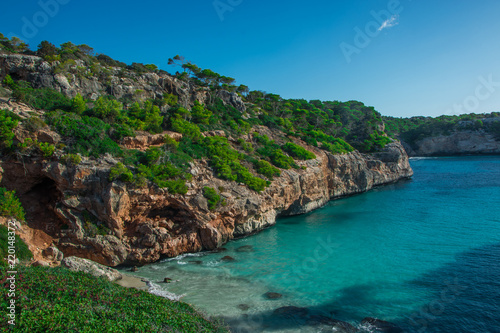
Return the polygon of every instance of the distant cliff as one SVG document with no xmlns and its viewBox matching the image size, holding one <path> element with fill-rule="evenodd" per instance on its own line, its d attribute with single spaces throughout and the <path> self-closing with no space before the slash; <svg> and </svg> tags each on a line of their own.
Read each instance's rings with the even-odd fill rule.
<svg viewBox="0 0 500 333">
<path fill-rule="evenodd" d="M 416 141 L 412 146 L 406 145 L 407 151 L 410 156 L 447 156 L 458 155 L 481 154 L 500 154 L 500 141 L 495 138 L 492 134 L 478 131 L 462 131 L 460 132 L 456 132 L 449 135 L 444 135 L 433 137 L 429 137 Z"/>
<path fill-rule="evenodd" d="M 441 116 L 436 118 L 424 117 L 400 118 L 384 117 L 387 132 L 394 137 L 401 139 L 407 152 L 411 156 L 442 156 L 476 154 L 500 154 L 500 113 L 495 112 L 488 114 L 472 114 L 457 116 Z"/>
</svg>

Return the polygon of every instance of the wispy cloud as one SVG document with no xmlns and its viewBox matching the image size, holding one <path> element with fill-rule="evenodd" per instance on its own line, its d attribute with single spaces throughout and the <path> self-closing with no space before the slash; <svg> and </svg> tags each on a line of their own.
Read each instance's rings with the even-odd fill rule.
<svg viewBox="0 0 500 333">
<path fill-rule="evenodd" d="M 378 31 L 381 31 L 385 29 L 390 28 L 394 26 L 399 24 L 399 16 L 397 15 L 393 15 L 392 17 L 383 22 L 381 26 L 378 29 Z"/>
</svg>

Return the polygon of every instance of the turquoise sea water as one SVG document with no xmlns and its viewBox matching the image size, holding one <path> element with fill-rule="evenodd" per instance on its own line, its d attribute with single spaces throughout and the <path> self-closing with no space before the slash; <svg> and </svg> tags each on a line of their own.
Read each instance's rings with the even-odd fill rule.
<svg viewBox="0 0 500 333">
<path fill-rule="evenodd" d="M 176 281 L 169 284 L 156 283 L 158 290 L 183 295 L 182 300 L 211 315 L 224 318 L 235 332 L 332 332 L 331 327 L 310 320 L 311 316 L 323 316 L 349 322 L 357 326 L 364 317 L 375 317 L 393 322 L 409 332 L 500 332 L 500 157 L 414 158 L 411 163 L 415 173 L 413 179 L 378 188 L 367 193 L 331 202 L 323 208 L 306 215 L 279 219 L 277 225 L 256 235 L 228 243 L 225 252 L 186 255 L 140 268 L 136 275 L 158 282 L 168 277 Z M 284 317 L 273 312 L 283 306 L 307 307 L 308 317 L 298 310 Z M 282 298 L 270 300 L 263 295 L 268 291 L 282 294 Z M 220 261 L 223 256 L 232 256 L 236 261 Z"/>
</svg>

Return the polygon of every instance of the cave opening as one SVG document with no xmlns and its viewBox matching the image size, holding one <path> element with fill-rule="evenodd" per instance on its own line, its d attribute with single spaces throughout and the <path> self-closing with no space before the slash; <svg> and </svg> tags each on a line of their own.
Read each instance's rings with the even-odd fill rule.
<svg viewBox="0 0 500 333">
<path fill-rule="evenodd" d="M 62 193 L 58 190 L 55 182 L 49 178 L 44 178 L 43 180 L 35 185 L 27 192 L 20 196 L 21 201 L 26 212 L 26 218 L 28 225 L 32 228 L 43 231 L 51 236 L 56 236 L 63 223 L 57 216 L 55 212 L 56 205 L 63 197 Z"/>
</svg>

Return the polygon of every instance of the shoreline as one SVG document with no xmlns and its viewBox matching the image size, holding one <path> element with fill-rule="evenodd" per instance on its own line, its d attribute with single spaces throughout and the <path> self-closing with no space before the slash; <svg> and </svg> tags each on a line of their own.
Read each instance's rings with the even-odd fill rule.
<svg viewBox="0 0 500 333">
<path fill-rule="evenodd" d="M 120 272 L 122 274 L 122 278 L 118 280 L 114 281 L 114 283 L 126 288 L 134 288 L 139 290 L 148 291 L 149 289 L 146 282 L 142 281 L 144 280 L 143 278 L 139 278 L 135 276 Z"/>
</svg>

